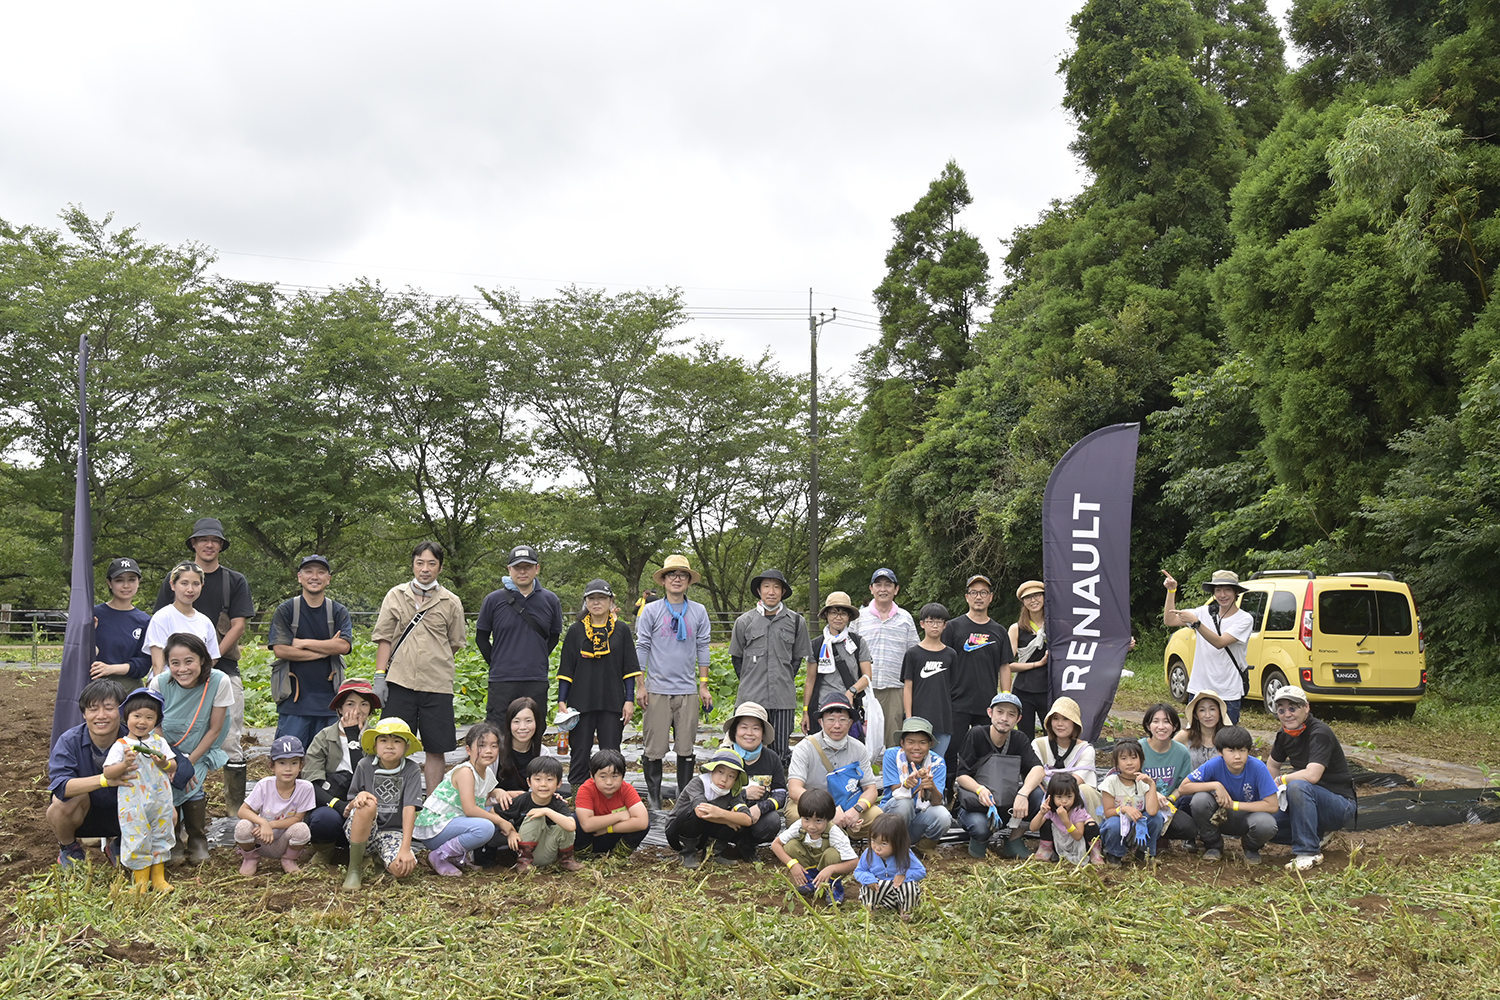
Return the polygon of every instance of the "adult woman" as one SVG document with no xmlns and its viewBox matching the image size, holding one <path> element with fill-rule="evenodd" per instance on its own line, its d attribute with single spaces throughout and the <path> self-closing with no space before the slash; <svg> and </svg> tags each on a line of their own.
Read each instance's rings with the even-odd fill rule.
<svg viewBox="0 0 1500 1000">
<path fill-rule="evenodd" d="M 758 703 L 746 702 L 737 706 L 724 726 L 725 738 L 723 745 L 737 753 L 748 779 L 744 792 L 752 822 L 735 841 L 746 861 L 753 861 L 758 845 L 769 842 L 782 828 L 782 813 L 787 799 L 787 780 L 785 770 L 779 756 L 773 752 L 766 752 L 766 745 L 774 736 L 767 711 Z"/>
<path fill-rule="evenodd" d="M 1192 770 L 1199 767 L 1220 753 L 1215 745 L 1215 737 L 1219 729 L 1228 726 L 1228 709 L 1223 700 L 1215 691 L 1205 690 L 1196 695 L 1184 711 L 1189 725 L 1177 733 L 1173 739 L 1189 748 Z"/>
<path fill-rule="evenodd" d="M 858 705 L 860 696 L 871 684 L 871 657 L 863 641 L 856 633 L 849 631 L 849 622 L 859 614 L 846 593 L 837 591 L 830 594 L 818 616 L 826 622 L 820 637 L 813 637 L 809 673 L 804 685 L 803 730 L 808 733 L 818 732 L 821 727 L 814 708 L 822 705 L 828 696 L 841 693 L 853 704 Z"/>
<path fill-rule="evenodd" d="M 560 718 L 570 707 L 580 713 L 571 735 L 571 761 L 568 778 L 575 792 L 590 776 L 589 765 L 597 735 L 598 748 L 620 751 L 623 729 L 634 713 L 635 684 L 641 673 L 634 638 L 629 626 L 619 620 L 614 608 L 614 594 L 606 581 L 597 578 L 586 586 L 583 612 L 563 638 L 559 662 L 557 703 Z"/>
<path fill-rule="evenodd" d="M 1044 586 L 1041 581 L 1031 580 L 1022 583 L 1016 592 L 1020 607 L 1018 619 L 1008 630 L 1011 647 L 1016 652 L 1016 662 L 1002 668 L 1001 688 L 1017 695 L 1022 704 L 1021 718 L 1017 728 L 1029 739 L 1034 738 L 1036 720 L 1046 713 L 1049 689 L 1048 652 L 1044 624 Z"/>
<path fill-rule="evenodd" d="M 160 647 L 168 672 L 154 676 L 149 686 L 164 698 L 164 712 L 161 729 L 168 742 L 192 761 L 196 772 L 185 788 L 173 788 L 174 806 L 180 807 L 187 840 L 185 856 L 190 863 L 199 864 L 208 860 L 207 807 L 203 784 L 209 771 L 222 768 L 229 756 L 221 747 L 227 732 L 226 717 L 234 696 L 226 675 L 210 667 L 209 648 L 196 634 L 180 632 L 168 636 Z M 179 863 L 185 854 L 180 843 L 173 847 L 172 860 Z"/>
<path fill-rule="evenodd" d="M 538 720 L 542 717 L 540 706 L 533 698 L 521 697 L 510 702 L 505 713 L 502 744 L 498 770 L 498 785 L 493 794 L 499 809 L 509 808 L 513 799 L 527 789 L 527 768 L 542 752 Z"/>
</svg>

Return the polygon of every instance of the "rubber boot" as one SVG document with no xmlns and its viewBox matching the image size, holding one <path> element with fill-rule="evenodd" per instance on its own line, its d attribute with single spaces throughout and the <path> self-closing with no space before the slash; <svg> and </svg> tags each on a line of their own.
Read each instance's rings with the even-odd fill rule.
<svg viewBox="0 0 1500 1000">
<path fill-rule="evenodd" d="M 517 874 L 523 875 L 532 870 L 535 866 L 534 852 L 537 846 L 537 842 L 521 842 L 517 844 L 519 856 L 514 868 Z"/>
<path fill-rule="evenodd" d="M 679 857 L 682 867 L 689 869 L 695 869 L 701 864 L 701 860 L 698 856 L 698 848 L 699 842 L 698 838 L 681 838 L 680 843 Z"/>
<path fill-rule="evenodd" d="M 245 848 L 237 844 L 236 848 L 242 859 L 239 872 L 242 876 L 250 877 L 257 873 L 259 857 L 258 848 L 254 847 Z"/>
<path fill-rule="evenodd" d="M 207 800 L 201 798 L 185 802 L 182 808 L 188 839 L 186 850 L 186 861 L 192 865 L 199 865 L 209 860 L 210 855 L 207 837 Z"/>
<path fill-rule="evenodd" d="M 1090 846 L 1089 861 L 1090 864 L 1097 867 L 1101 867 L 1105 864 L 1102 852 L 1102 837 L 1097 837 Z"/>
<path fill-rule="evenodd" d="M 342 889 L 351 891 L 360 889 L 362 885 L 361 877 L 367 842 L 350 843 L 350 859 L 345 879 L 342 884 Z"/>
<path fill-rule="evenodd" d="M 233 816 L 237 814 L 246 797 L 246 789 L 247 763 L 230 763 L 225 765 L 223 772 L 225 795 L 229 815 Z"/>
<path fill-rule="evenodd" d="M 308 862 L 310 866 L 323 867 L 332 865 L 332 854 L 335 848 L 334 844 L 319 844 L 312 847 L 312 854 Z"/>
<path fill-rule="evenodd" d="M 652 760 L 648 758 L 643 758 L 643 765 L 647 794 L 646 798 L 649 811 L 661 811 L 662 781 L 663 764 L 661 760 Z"/>
<path fill-rule="evenodd" d="M 428 853 L 427 858 L 428 863 L 437 874 L 449 877 L 459 877 L 462 873 L 457 865 L 466 852 L 460 840 L 456 836 Z"/>
<path fill-rule="evenodd" d="M 1053 840 L 1041 839 L 1032 857 L 1035 861 L 1050 862 L 1054 860 L 1056 856 Z"/>
<path fill-rule="evenodd" d="M 165 863 L 156 863 L 151 866 L 150 873 L 151 883 L 156 892 L 163 894 L 172 892 L 175 888 L 165 880 Z"/>
<path fill-rule="evenodd" d="M 301 870 L 298 861 L 303 852 L 302 848 L 289 846 L 284 853 L 280 860 L 281 866 L 285 873 L 295 873 Z"/>
<path fill-rule="evenodd" d="M 728 842 L 716 841 L 711 844 L 712 861 L 717 864 L 724 867 L 733 867 L 739 865 L 739 859 L 734 855 L 738 853 Z"/>
<path fill-rule="evenodd" d="M 179 807 L 174 825 L 174 839 L 168 863 L 175 867 L 184 863 L 186 857 L 185 848 L 186 832 L 182 814 L 181 807 Z"/>
<path fill-rule="evenodd" d="M 583 869 L 583 864 L 576 860 L 574 856 L 575 847 L 570 845 L 559 849 L 558 858 L 558 865 L 563 871 L 574 872 L 579 871 Z"/>
<path fill-rule="evenodd" d="M 679 757 L 677 763 L 677 794 L 679 798 L 684 794 L 686 786 L 692 779 L 696 770 L 696 759 L 693 755 L 685 758 Z"/>
<path fill-rule="evenodd" d="M 138 894 L 143 894 L 149 891 L 150 887 L 150 877 L 151 873 L 149 868 L 133 869 L 133 891 Z"/>
</svg>

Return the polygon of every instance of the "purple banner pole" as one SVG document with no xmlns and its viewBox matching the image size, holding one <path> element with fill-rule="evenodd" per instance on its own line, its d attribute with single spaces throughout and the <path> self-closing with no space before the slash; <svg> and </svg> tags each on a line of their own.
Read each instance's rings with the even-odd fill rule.
<svg viewBox="0 0 1500 1000">
<path fill-rule="evenodd" d="M 88 357 L 87 335 L 79 338 L 79 434 L 75 492 L 74 533 L 69 607 L 50 744 L 54 745 L 63 733 L 83 721 L 77 702 L 82 689 L 87 685 L 95 651 L 93 550 L 89 485 L 86 384 Z"/>
<path fill-rule="evenodd" d="M 1045 615 L 1048 638 L 1050 686 L 1052 697 L 1069 696 L 1079 703 L 1083 721 L 1083 739 L 1096 740 L 1113 703 L 1131 637 L 1129 602 L 1132 500 L 1140 424 L 1132 423 L 1103 427 L 1076 443 L 1054 467 L 1043 499 L 1043 579 L 1046 589 Z"/>
</svg>

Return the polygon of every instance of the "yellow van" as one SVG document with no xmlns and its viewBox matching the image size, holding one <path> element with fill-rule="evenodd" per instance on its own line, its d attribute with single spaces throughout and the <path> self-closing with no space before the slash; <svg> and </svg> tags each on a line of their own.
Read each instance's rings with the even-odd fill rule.
<svg viewBox="0 0 1500 1000">
<path fill-rule="evenodd" d="M 1353 703 L 1380 706 L 1393 716 L 1410 718 L 1426 689 L 1425 640 L 1411 589 L 1387 572 L 1341 573 L 1323 577 L 1305 570 L 1274 570 L 1255 573 L 1246 583 L 1238 605 L 1253 616 L 1256 624 L 1246 646 L 1250 689 L 1247 700 L 1258 695 L 1268 711 L 1274 714 L 1274 693 L 1281 687 L 1295 682 L 1306 691 L 1311 702 Z M 1163 655 L 1166 680 L 1173 697 L 1186 704 L 1195 648 L 1194 629 L 1185 627 L 1174 632 Z"/>
</svg>

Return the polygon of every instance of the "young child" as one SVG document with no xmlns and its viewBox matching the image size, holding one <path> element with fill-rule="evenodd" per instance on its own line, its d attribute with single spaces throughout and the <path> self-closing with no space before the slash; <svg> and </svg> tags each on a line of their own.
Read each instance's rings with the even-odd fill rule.
<svg viewBox="0 0 1500 1000">
<path fill-rule="evenodd" d="M 925 867 L 912 851 L 906 824 L 896 815 L 881 815 L 872 824 L 869 845 L 860 857 L 853 876 L 860 884 L 860 900 L 871 909 L 882 907 L 896 909 L 902 920 L 910 920 L 912 911 L 920 900 L 921 892 L 920 880 L 927 874 Z"/>
<path fill-rule="evenodd" d="M 946 764 L 941 754 L 935 750 L 932 726 L 920 716 L 906 718 L 900 727 L 900 746 L 886 749 L 882 763 L 884 795 L 879 805 L 883 811 L 900 816 L 906 823 L 911 842 L 921 846 L 924 841 L 930 847 L 947 832 L 952 823 L 952 816 L 942 800 L 946 779 Z"/>
<path fill-rule="evenodd" d="M 217 632 L 213 623 L 193 607 L 203 588 L 203 571 L 195 562 L 185 562 L 173 567 L 168 579 L 174 598 L 173 603 L 163 607 L 151 616 L 141 648 L 151 654 L 151 672 L 159 676 L 166 667 L 166 647 L 168 638 L 177 633 L 186 633 L 198 637 L 208 650 L 206 665 L 211 666 L 220 656 Z"/>
<path fill-rule="evenodd" d="M 363 864 L 368 847 L 374 851 L 390 874 L 400 879 L 414 872 L 417 863 L 412 848 L 416 814 L 422 802 L 422 769 L 407 756 L 422 749 L 422 744 L 403 719 L 394 716 L 384 718 L 361 735 L 361 747 L 365 755 L 355 768 L 349 787 L 349 801 L 345 808 L 345 832 L 350 844 L 350 861 L 343 888 L 350 891 L 361 888 Z"/>
<path fill-rule="evenodd" d="M 956 653 L 944 643 L 941 638 L 948 619 L 948 611 L 944 605 L 934 602 L 925 605 L 920 612 L 920 627 L 924 636 L 919 642 L 907 649 L 902 662 L 901 672 L 904 714 L 909 718 L 918 717 L 928 720 L 933 736 L 933 752 L 945 758 L 953 736 L 953 718 L 950 676 Z"/>
<path fill-rule="evenodd" d="M 1278 785 L 1263 762 L 1252 756 L 1253 738 L 1248 730 L 1237 724 L 1217 730 L 1215 741 L 1220 754 L 1192 772 L 1181 786 L 1181 792 L 1190 804 L 1190 810 L 1205 846 L 1204 861 L 1221 860 L 1224 835 L 1240 837 L 1245 860 L 1252 865 L 1261 861 L 1259 849 L 1277 835 Z"/>
<path fill-rule="evenodd" d="M 836 806 L 830 793 L 826 789 L 814 787 L 804 792 L 799 802 L 800 816 L 772 842 L 771 849 L 777 860 L 786 866 L 794 884 L 802 895 L 812 896 L 826 887 L 830 900 L 840 903 L 844 897 L 842 877 L 855 870 L 858 859 L 846 832 L 835 824 Z"/>
<path fill-rule="evenodd" d="M 139 689 L 127 696 L 120 709 L 128 734 L 114 743 L 104 761 L 105 767 L 122 762 L 137 769 L 135 780 L 119 786 L 117 806 L 121 834 L 119 848 L 120 863 L 134 872 L 134 890 L 139 893 L 147 892 L 148 885 L 163 894 L 174 890 L 164 877 L 165 865 L 175 844 L 173 797 L 170 780 L 176 769 L 176 759 L 170 745 L 156 730 L 163 716 L 162 697 L 155 691 Z"/>
<path fill-rule="evenodd" d="M 1115 770 L 1101 782 L 1100 789 L 1104 809 L 1103 840 L 1107 864 L 1120 865 L 1129 846 L 1134 843 L 1136 860 L 1143 860 L 1145 854 L 1155 857 L 1162 821 L 1159 811 L 1160 807 L 1155 781 L 1141 773 L 1144 756 L 1139 742 L 1123 737 L 1114 747 Z"/>
<path fill-rule="evenodd" d="M 173 846 L 172 862 L 184 860 L 195 865 L 207 861 L 210 855 L 207 837 L 207 803 L 203 784 L 209 772 L 222 768 L 229 758 L 222 745 L 228 731 L 228 715 L 235 698 L 228 676 L 211 667 L 210 649 L 200 636 L 177 631 L 164 639 L 160 647 L 167 669 L 152 678 L 148 687 L 161 695 L 163 700 L 161 731 L 174 750 L 185 754 L 194 767 L 193 778 L 183 787 L 173 786 L 173 801 L 181 810 L 187 845 Z"/>
<path fill-rule="evenodd" d="M 293 873 L 300 870 L 297 860 L 303 847 L 311 840 L 310 830 L 304 819 L 315 806 L 315 794 L 310 782 L 300 777 L 306 750 L 296 736 L 279 736 L 274 739 L 271 748 L 272 775 L 258 781 L 240 808 L 234 836 L 241 858 L 240 875 L 254 876 L 260 857 L 279 858 L 283 871 Z"/>
<path fill-rule="evenodd" d="M 515 828 L 508 836 L 509 848 L 519 854 L 514 869 L 519 874 L 555 863 L 564 871 L 578 871 L 583 867 L 574 857 L 577 824 L 565 801 L 556 794 L 564 773 L 560 760 L 553 757 L 538 757 L 529 764 L 527 770 L 528 790 L 516 796 L 501 815 Z"/>
<path fill-rule="evenodd" d="M 427 798 L 416 818 L 412 836 L 428 850 L 427 863 L 440 875 L 451 877 L 462 875 L 458 866 L 466 862 L 468 853 L 489 843 L 499 833 L 508 838 L 515 828 L 506 819 L 488 808 L 490 797 L 497 784 L 495 765 L 499 755 L 501 730 L 491 722 L 480 722 L 471 727 L 465 739 L 468 760 L 454 767 Z"/>
<path fill-rule="evenodd" d="M 1077 779 L 1067 771 L 1058 771 L 1048 779 L 1047 788 L 1048 797 L 1042 808 L 1030 823 L 1030 830 L 1040 833 L 1041 839 L 1033 857 L 1039 861 L 1067 860 L 1079 865 L 1090 863 L 1098 867 L 1104 864 L 1099 837 L 1099 827 L 1084 804 Z"/>
<path fill-rule="evenodd" d="M 1196 695 L 1186 708 L 1186 716 L 1189 721 L 1188 728 L 1178 731 L 1174 739 L 1188 748 L 1192 769 L 1200 768 L 1218 753 L 1215 738 L 1220 728 L 1228 725 L 1228 709 L 1222 698 L 1215 691 L 1204 691 Z"/>
<path fill-rule="evenodd" d="M 648 832 L 650 823 L 648 811 L 635 788 L 624 781 L 626 766 L 624 757 L 618 750 L 606 749 L 595 753 L 589 763 L 591 775 L 580 787 L 575 796 L 574 805 L 577 827 L 574 846 L 577 851 L 588 850 L 599 856 L 607 855 L 622 841 L 630 853 L 638 848 Z"/>
<path fill-rule="evenodd" d="M 678 852 L 683 868 L 695 868 L 700 864 L 699 847 L 706 840 L 714 843 L 713 857 L 716 863 L 726 866 L 736 865 L 742 852 L 735 847 L 740 833 L 754 822 L 743 793 L 748 778 L 738 755 L 732 751 L 720 750 L 702 764 L 702 772 L 691 780 L 679 795 L 675 809 L 667 822 L 665 832 L 669 845 Z"/>
</svg>

